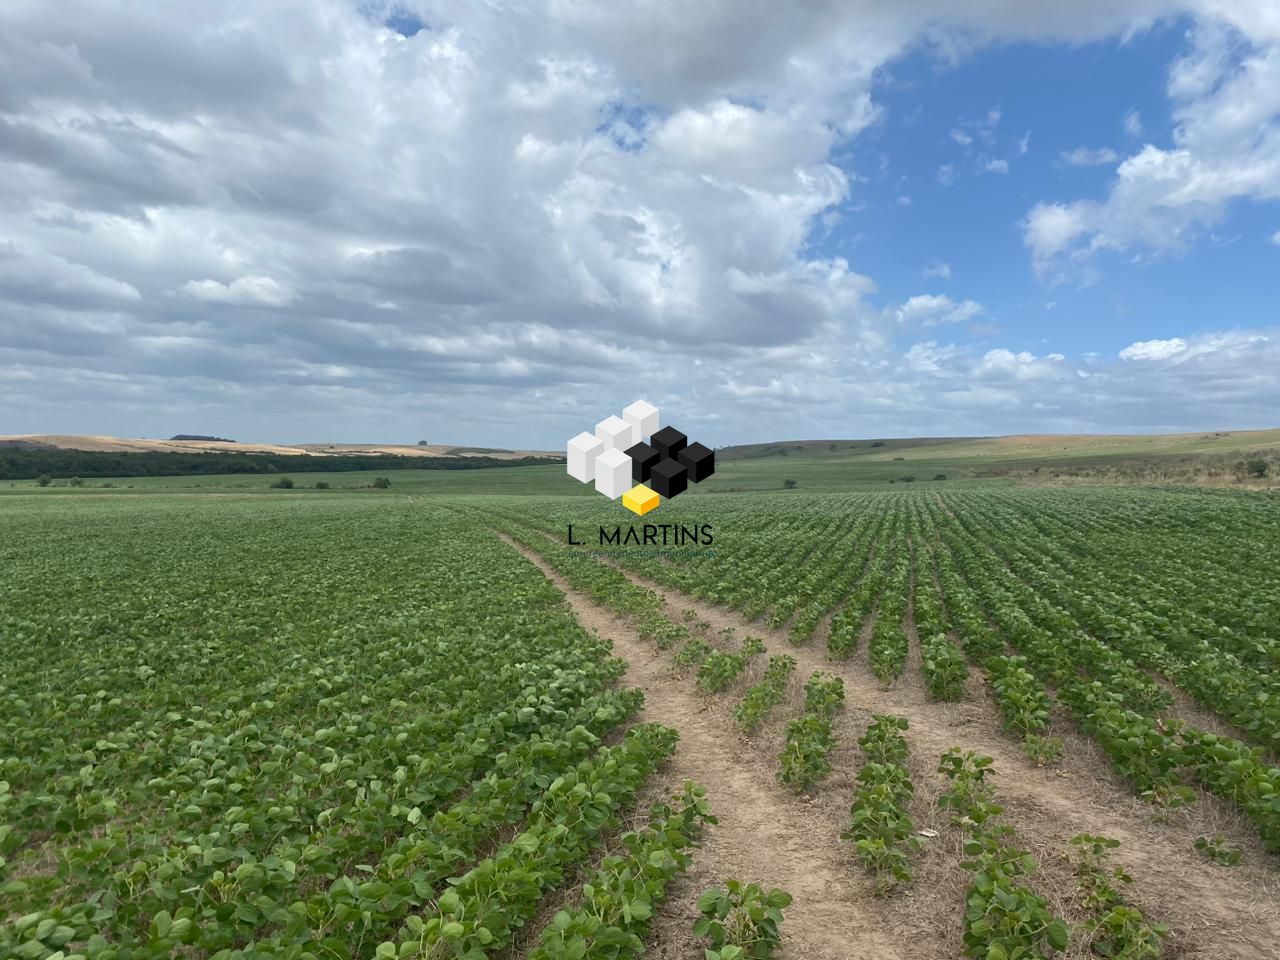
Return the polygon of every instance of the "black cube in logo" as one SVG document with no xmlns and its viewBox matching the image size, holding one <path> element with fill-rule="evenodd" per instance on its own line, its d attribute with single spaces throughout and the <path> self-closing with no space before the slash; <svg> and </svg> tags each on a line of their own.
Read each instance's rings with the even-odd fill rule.
<svg viewBox="0 0 1280 960">
<path fill-rule="evenodd" d="M 670 426 L 666 426 L 654 433 L 650 438 L 650 445 L 657 449 L 662 459 L 676 458 L 680 451 L 684 449 L 687 443 L 687 438 L 685 434 Z"/>
<path fill-rule="evenodd" d="M 698 483 L 714 474 L 715 466 L 714 452 L 699 442 L 689 444 L 679 451 L 677 459 L 686 468 L 689 482 Z"/>
<path fill-rule="evenodd" d="M 676 460 L 665 458 L 652 467 L 649 482 L 649 487 L 664 498 L 673 498 L 687 489 L 688 475 L 686 467 Z"/>
<path fill-rule="evenodd" d="M 632 477 L 636 484 L 647 483 L 650 479 L 652 468 L 661 460 L 661 455 L 656 448 L 647 443 L 641 442 L 628 448 L 625 452 L 632 461 Z"/>
</svg>

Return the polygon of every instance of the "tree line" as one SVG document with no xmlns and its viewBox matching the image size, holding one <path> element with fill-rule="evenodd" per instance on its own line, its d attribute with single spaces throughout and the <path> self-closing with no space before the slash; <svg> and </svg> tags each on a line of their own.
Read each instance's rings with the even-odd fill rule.
<svg viewBox="0 0 1280 960">
<path fill-rule="evenodd" d="M 194 454 L 175 452 L 116 452 L 19 448 L 0 451 L 0 480 L 36 479 L 42 476 L 54 478 L 176 476 L 230 474 L 270 474 L 284 472 L 333 472 L 420 469 L 458 470 L 543 464 L 555 461 L 533 457 L 502 459 L 481 456 L 459 457 L 423 457 L 388 455 L 306 455 L 212 452 Z"/>
</svg>

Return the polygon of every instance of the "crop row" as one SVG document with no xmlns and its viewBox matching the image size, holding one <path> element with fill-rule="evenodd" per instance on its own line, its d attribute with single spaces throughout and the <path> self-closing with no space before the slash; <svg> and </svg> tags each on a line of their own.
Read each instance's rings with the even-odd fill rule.
<svg viewBox="0 0 1280 960">
<path fill-rule="evenodd" d="M 907 719 L 890 715 L 876 716 L 859 742 L 865 760 L 857 776 L 858 784 L 851 806 L 851 826 L 842 836 L 853 841 L 859 860 L 873 875 L 875 892 L 880 895 L 891 889 L 895 883 L 909 883 L 912 877 L 908 856 L 919 846 L 914 825 L 906 809 L 915 791 L 904 764 L 908 753 L 907 743 L 899 732 L 908 728 Z"/>
<path fill-rule="evenodd" d="M 1002 809 L 994 800 L 994 792 L 989 779 L 992 759 L 954 749 L 943 755 L 938 770 L 949 779 L 949 789 L 940 796 L 939 805 L 952 812 L 953 822 L 969 835 L 963 847 L 967 858 L 963 864 L 974 876 L 966 891 L 963 940 L 966 956 L 980 958 L 1040 957 L 1066 949 L 1070 935 L 1067 925 L 1050 911 L 1046 899 L 1020 879 L 1034 873 L 1035 863 L 1029 852 L 1014 846 L 1013 830 L 999 821 Z"/>
<path fill-rule="evenodd" d="M 665 899 L 669 882 L 691 864 L 691 849 L 701 836 L 703 825 L 717 823 L 701 786 L 686 782 L 682 796 L 674 800 L 676 807 L 661 803 L 652 809 L 647 827 L 622 835 L 621 842 L 627 854 L 605 856 L 590 880 L 582 887 L 577 908 L 558 911 L 542 932 L 539 945 L 528 954 L 529 960 L 581 960 L 586 957 L 633 958 L 645 953 L 644 938 L 656 907 Z"/>
<path fill-rule="evenodd" d="M 826 777 L 831 768 L 829 754 L 836 742 L 831 723 L 844 702 L 844 688 L 842 678 L 815 672 L 805 684 L 805 707 L 802 715 L 788 722 L 783 749 L 778 757 L 780 766 L 779 776 L 782 782 L 799 792 L 807 792 Z"/>
</svg>

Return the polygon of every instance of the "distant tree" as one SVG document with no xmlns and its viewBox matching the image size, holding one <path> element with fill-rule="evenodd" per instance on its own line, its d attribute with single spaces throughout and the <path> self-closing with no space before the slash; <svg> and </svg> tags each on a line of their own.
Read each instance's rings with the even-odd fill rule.
<svg viewBox="0 0 1280 960">
<path fill-rule="evenodd" d="M 386 477 L 378 477 L 372 482 L 371 486 L 376 489 L 389 489 L 391 486 L 391 480 Z"/>
<path fill-rule="evenodd" d="M 48 487 L 51 483 L 51 478 L 47 475 L 42 475 L 38 478 L 37 482 L 40 487 Z"/>
<path fill-rule="evenodd" d="M 1264 478 L 1268 472 L 1269 464 L 1263 458 L 1252 458 L 1247 461 L 1246 465 L 1247 471 L 1249 476 L 1255 478 Z"/>
<path fill-rule="evenodd" d="M 905 457 L 901 456 L 898 456 L 893 458 L 894 461 L 905 461 Z"/>
<path fill-rule="evenodd" d="M 1247 470 L 1246 462 L 1242 460 L 1232 464 L 1232 471 L 1237 482 L 1241 482 L 1244 480 Z"/>
<path fill-rule="evenodd" d="M 912 475 L 908 475 L 901 478 L 901 482 L 906 483 L 911 483 L 915 482 L 916 478 Z"/>
<path fill-rule="evenodd" d="M 784 480 L 784 489 L 793 489 L 798 486 L 798 482 L 794 479 L 789 478 Z"/>
<path fill-rule="evenodd" d="M 74 477 L 69 480 L 69 485 L 73 487 L 84 487 L 84 480 L 79 477 Z"/>
<path fill-rule="evenodd" d="M 269 487 L 276 489 L 293 489 L 294 485 L 293 481 L 287 477 L 283 477 L 271 483 Z"/>
<path fill-rule="evenodd" d="M 429 445 L 427 439 L 417 441 L 417 446 L 424 447 Z"/>
<path fill-rule="evenodd" d="M 884 441 L 874 441 L 869 445 L 874 448 L 877 447 L 881 447 L 885 446 Z"/>
<path fill-rule="evenodd" d="M 830 443 L 829 445 L 829 449 L 833 452 L 837 450 L 837 444 L 835 443 Z"/>
<path fill-rule="evenodd" d="M 315 484 L 315 489 L 319 489 L 324 490 L 330 489 L 330 483 L 323 481 L 317 481 Z"/>
<path fill-rule="evenodd" d="M 935 481 L 945 481 L 947 478 L 947 474 L 940 473 L 935 475 L 933 479 Z"/>
</svg>

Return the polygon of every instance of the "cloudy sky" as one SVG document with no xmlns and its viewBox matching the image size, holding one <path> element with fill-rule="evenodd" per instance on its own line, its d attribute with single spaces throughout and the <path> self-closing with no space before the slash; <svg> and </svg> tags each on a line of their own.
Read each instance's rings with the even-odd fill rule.
<svg viewBox="0 0 1280 960">
<path fill-rule="evenodd" d="M 0 434 L 50 432 L 154 436 L 186 431 L 274 441 L 443 441 L 550 447 L 641 396 L 709 444 L 789 438 L 1237 428 L 1280 425 L 1280 6 L 1272 0 L 967 0 L 798 0 L 557 0 L 376 3 L 353 0 L 225 0 L 194 2 L 6 0 L 0 7 Z"/>
</svg>

